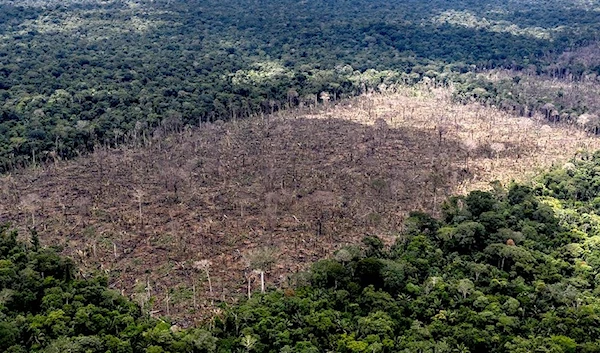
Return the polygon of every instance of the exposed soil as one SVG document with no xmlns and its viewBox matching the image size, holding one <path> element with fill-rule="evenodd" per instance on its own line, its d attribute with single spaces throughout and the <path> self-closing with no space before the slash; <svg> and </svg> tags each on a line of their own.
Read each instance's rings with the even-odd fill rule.
<svg viewBox="0 0 600 353">
<path fill-rule="evenodd" d="M 111 286 L 143 303 L 153 302 L 152 314 L 173 316 L 183 326 L 212 313 L 211 302 L 230 301 L 246 293 L 249 278 L 253 293 L 261 289 L 254 270 L 262 261 L 268 286 L 286 286 L 290 277 L 320 257 L 327 256 L 344 245 L 357 243 L 366 234 L 377 234 L 392 242 L 409 210 L 435 211 L 448 195 L 488 186 L 490 181 L 526 180 L 538 171 L 556 163 L 563 163 L 580 151 L 600 149 L 600 141 L 572 128 L 544 126 L 530 119 L 514 117 L 497 110 L 476 105 L 458 105 L 451 103 L 449 89 L 414 89 L 403 88 L 387 94 L 369 95 L 317 108 L 301 108 L 276 115 L 237 122 L 207 124 L 199 128 L 164 134 L 117 149 L 99 149 L 88 157 L 0 177 L 0 221 L 10 221 L 26 235 L 28 227 L 36 227 L 46 245 L 58 245 L 81 266 L 82 277 L 98 271 L 108 274 Z M 205 274 L 196 261 L 210 260 L 212 295 Z"/>
</svg>

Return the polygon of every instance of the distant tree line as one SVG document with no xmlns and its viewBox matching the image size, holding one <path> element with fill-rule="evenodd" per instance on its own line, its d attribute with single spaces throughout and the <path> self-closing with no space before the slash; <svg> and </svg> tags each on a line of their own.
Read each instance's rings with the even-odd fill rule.
<svg viewBox="0 0 600 353">
<path fill-rule="evenodd" d="M 442 83 L 447 72 L 463 73 L 479 69 L 506 68 L 517 70 L 552 71 L 559 75 L 571 73 L 578 77 L 598 66 L 582 69 L 578 61 L 564 58 L 565 68 L 549 68 L 564 51 L 593 43 L 596 39 L 600 22 L 594 21 L 596 12 L 585 9 L 570 10 L 577 3 L 510 5 L 497 1 L 474 2 L 438 0 L 428 3 L 371 1 L 300 2 L 288 1 L 211 1 L 141 1 L 136 9 L 120 2 L 58 4 L 50 3 L 43 7 L 30 7 L 0 2 L 0 32 L 3 42 L 0 53 L 0 172 L 45 160 L 69 158 L 88 151 L 98 144 L 117 145 L 122 142 L 148 140 L 156 129 L 179 129 L 186 125 L 221 119 L 238 119 L 258 114 L 273 112 L 286 107 L 319 103 L 321 91 L 335 99 L 377 89 L 383 84 L 418 82 L 424 76 L 435 76 Z M 550 38 L 535 38 L 508 33 L 433 22 L 429 18 L 452 8 L 525 26 L 563 26 Z"/>
</svg>

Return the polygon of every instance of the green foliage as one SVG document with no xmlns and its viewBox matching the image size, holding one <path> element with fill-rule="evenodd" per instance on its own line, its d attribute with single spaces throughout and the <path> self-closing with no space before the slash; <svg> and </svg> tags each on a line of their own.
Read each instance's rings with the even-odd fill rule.
<svg viewBox="0 0 600 353">
<path fill-rule="evenodd" d="M 182 352 L 215 352 L 217 340 L 209 332 L 202 330 L 192 330 L 182 333 L 172 332 L 169 324 L 154 321 L 143 316 L 138 306 L 107 288 L 107 280 L 100 277 L 89 280 L 74 279 L 74 267 L 71 261 L 58 255 L 49 249 L 39 247 L 34 232 L 31 247 L 17 241 L 17 233 L 2 225 L 0 229 L 0 352 L 104 352 L 125 353 L 149 351 Z"/>
<path fill-rule="evenodd" d="M 599 245 L 597 230 L 600 221 L 589 197 L 583 204 L 576 194 L 562 194 L 560 188 L 545 186 L 557 182 L 577 188 L 595 182 L 594 170 L 600 163 L 600 154 L 592 159 L 575 162 L 576 167 L 569 174 L 556 170 L 541 178 L 542 183 L 534 188 L 514 184 L 505 192 L 477 192 L 447 200 L 441 221 L 419 213 L 411 215 L 397 243 L 388 250 L 372 237 L 364 239 L 365 251 L 359 256 L 341 256 L 321 261 L 313 265 L 311 286 L 299 288 L 291 296 L 276 292 L 253 298 L 241 307 L 231 307 L 221 329 L 220 343 L 238 338 L 237 330 L 256 334 L 255 352 L 296 351 L 299 344 L 310 342 L 310 348 L 327 349 L 331 347 L 340 352 L 529 352 L 534 351 L 561 352 L 598 351 L 600 331 L 594 323 L 600 312 L 600 290 L 596 281 Z M 574 206 L 589 213 L 569 212 Z M 285 340 L 273 339 L 281 336 L 280 330 L 286 331 Z M 233 320 L 240 317 L 248 318 L 242 323 Z M 225 352 L 225 345 L 221 345 L 220 351 Z"/>
<path fill-rule="evenodd" d="M 0 54 L 0 173 L 22 165 L 77 156 L 98 144 L 145 143 L 167 131 L 181 131 L 185 125 L 221 119 L 238 119 L 261 113 L 270 113 L 289 106 L 316 104 L 324 97 L 335 99 L 399 83 L 410 84 L 424 80 L 441 84 L 460 82 L 458 96 L 464 99 L 514 101 L 503 97 L 506 90 L 485 79 L 466 79 L 460 75 L 475 69 L 506 68 L 581 78 L 600 69 L 595 60 L 562 59 L 560 66 L 555 64 L 560 53 L 596 41 L 599 28 L 596 10 L 580 1 L 506 1 L 438 0 L 425 2 L 355 1 L 316 1 L 268 0 L 259 2 L 246 0 L 168 1 L 138 1 L 135 6 L 113 1 L 60 2 L 51 0 L 34 0 L 25 2 L 0 1 L 0 33 L 3 43 Z M 531 112 L 530 101 L 517 102 Z M 503 86 L 519 84 L 511 78 Z M 565 107 L 565 111 L 584 107 Z"/>
<path fill-rule="evenodd" d="M 387 248 L 379 238 L 371 236 L 364 239 L 362 252 L 352 248 L 339 250 L 332 259 L 325 259 L 313 264 L 306 286 L 258 295 L 224 310 L 224 315 L 207 328 L 173 329 L 169 323 L 145 318 L 137 306 L 108 289 L 106 278 L 83 280 L 74 278 L 73 263 L 38 245 L 33 233 L 31 245 L 19 242 L 16 234 L 3 225 L 0 234 L 0 350 L 8 352 L 204 352 L 319 352 L 330 349 L 342 352 L 528 352 L 540 350 L 548 352 L 597 352 L 600 348 L 598 318 L 600 314 L 600 216 L 596 214 L 595 196 L 563 191 L 559 184 L 570 190 L 582 190 L 597 183 L 600 153 L 573 162 L 567 173 L 558 168 L 541 177 L 536 187 L 512 185 L 506 191 L 480 192 L 448 199 L 439 220 L 421 213 L 412 213 L 393 247 Z"/>
</svg>

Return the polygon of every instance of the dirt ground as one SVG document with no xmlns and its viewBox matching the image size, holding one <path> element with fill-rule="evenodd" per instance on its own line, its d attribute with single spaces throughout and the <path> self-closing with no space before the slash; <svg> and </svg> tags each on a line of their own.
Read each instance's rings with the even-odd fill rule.
<svg viewBox="0 0 600 353">
<path fill-rule="evenodd" d="M 215 303 L 234 300 L 247 293 L 249 283 L 252 292 L 261 291 L 256 269 L 266 270 L 266 287 L 283 287 L 312 262 L 372 233 L 392 242 L 409 210 L 421 210 L 436 213 L 446 196 L 488 186 L 491 181 L 527 180 L 553 165 L 560 165 L 581 151 L 600 149 L 600 141 L 571 127 L 543 125 L 535 120 L 511 116 L 498 110 L 477 105 L 453 104 L 450 90 L 423 88 L 398 88 L 387 93 L 367 95 L 314 108 L 302 108 L 238 122 L 214 123 L 115 149 L 100 148 L 91 155 L 0 177 L 0 221 L 11 221 L 24 235 L 35 226 L 45 244 L 58 246 L 81 266 L 80 276 L 102 273 L 108 276 L 111 287 L 132 297 L 155 315 L 168 315 L 184 326 L 211 314 Z"/>
</svg>

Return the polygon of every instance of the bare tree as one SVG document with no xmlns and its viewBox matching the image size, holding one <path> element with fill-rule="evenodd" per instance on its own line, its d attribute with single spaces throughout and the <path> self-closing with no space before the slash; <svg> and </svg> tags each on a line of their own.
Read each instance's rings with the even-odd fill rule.
<svg viewBox="0 0 600 353">
<path fill-rule="evenodd" d="M 25 210 L 29 212 L 31 216 L 31 227 L 34 228 L 36 227 L 36 222 L 35 215 L 40 205 L 41 200 L 38 194 L 34 193 L 30 193 L 21 198 L 20 207 Z"/>
<path fill-rule="evenodd" d="M 139 219 L 140 225 L 143 225 L 143 220 L 142 205 L 145 194 L 142 189 L 136 188 L 133 193 L 133 195 L 136 200 L 138 204 Z"/>
<path fill-rule="evenodd" d="M 170 292 L 170 288 L 166 286 L 165 289 L 166 293 L 165 296 L 166 310 L 167 316 L 170 316 L 170 299 L 171 301 Z"/>
<path fill-rule="evenodd" d="M 194 268 L 200 271 L 203 271 L 206 275 L 209 286 L 209 292 L 212 299 L 213 295 L 213 289 L 209 269 L 210 271 L 210 266 L 213 264 L 208 260 L 204 259 L 199 261 L 195 261 L 193 264 L 193 268 Z"/>
</svg>

